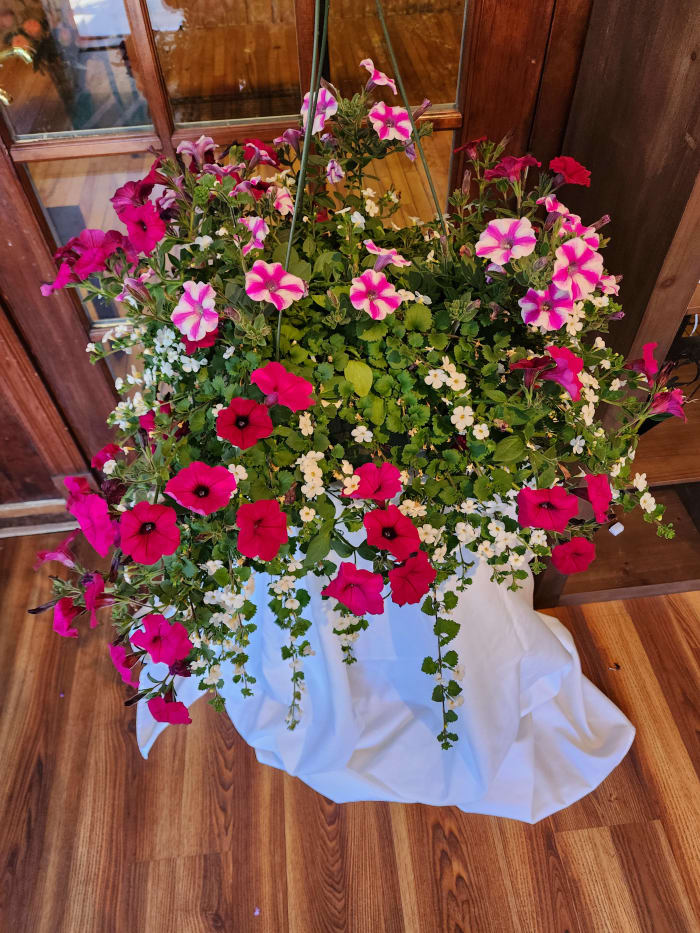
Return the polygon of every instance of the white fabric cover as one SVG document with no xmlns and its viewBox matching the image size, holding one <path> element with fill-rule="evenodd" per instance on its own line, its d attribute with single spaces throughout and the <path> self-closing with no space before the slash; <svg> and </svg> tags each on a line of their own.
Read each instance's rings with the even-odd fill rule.
<svg viewBox="0 0 700 933">
<path fill-rule="evenodd" d="M 415 606 L 397 607 L 387 600 L 385 615 L 370 617 L 370 628 L 355 641 L 356 664 L 344 665 L 338 639 L 332 632 L 333 602 L 321 599 L 322 580 L 308 577 L 312 626 L 307 635 L 316 654 L 303 660 L 306 683 L 301 722 L 292 733 L 284 725 L 291 690 L 289 663 L 281 659 L 280 648 L 285 638 L 268 609 L 267 578 L 258 576 L 255 597 L 258 609 L 248 668 L 257 679 L 254 698 L 243 698 L 223 664 L 225 707 L 240 735 L 255 748 L 258 761 L 287 771 L 334 801 L 382 800 L 456 806 L 465 811 L 502 816 L 533 823 L 569 805 L 595 788 L 621 761 L 634 739 L 634 728 L 623 714 L 583 675 L 571 635 L 558 621 L 532 609 L 532 581 L 515 593 L 489 581 L 489 567 L 477 566 L 471 586 L 460 597 L 454 616 L 462 622 L 459 634 L 449 647 L 456 647 L 464 671 L 464 702 L 454 729 L 460 737 L 454 748 L 443 752 L 435 737 L 441 727 L 440 707 L 429 698 L 435 682 L 419 669 L 424 656 L 436 654 L 431 620 Z M 165 725 L 154 722 L 144 702 L 137 709 L 137 739 L 145 758 Z M 200 695 L 195 678 L 177 678 L 177 696 L 189 705 Z"/>
</svg>

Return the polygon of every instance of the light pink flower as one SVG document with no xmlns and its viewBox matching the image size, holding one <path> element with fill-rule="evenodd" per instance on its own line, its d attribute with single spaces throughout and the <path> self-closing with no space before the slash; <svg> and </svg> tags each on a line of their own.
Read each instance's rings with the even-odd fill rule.
<svg viewBox="0 0 700 933">
<path fill-rule="evenodd" d="M 598 284 L 604 294 L 618 296 L 620 288 L 617 278 L 613 275 L 606 274 L 601 276 Z"/>
<path fill-rule="evenodd" d="M 244 256 L 254 249 L 262 249 L 264 246 L 264 241 L 269 232 L 269 228 L 264 219 L 256 216 L 247 216 L 239 219 L 239 224 L 245 226 L 251 234 L 251 240 L 243 246 L 242 252 Z"/>
<path fill-rule="evenodd" d="M 216 145 L 213 138 L 203 135 L 196 142 L 188 141 L 184 141 L 178 145 L 176 152 L 179 154 L 186 154 L 190 156 L 195 166 L 201 168 L 206 164 L 214 161 Z"/>
<path fill-rule="evenodd" d="M 536 203 L 544 206 L 548 213 L 559 213 L 565 215 L 569 213 L 568 208 L 559 201 L 555 195 L 548 195 L 537 200 Z"/>
<path fill-rule="evenodd" d="M 536 238 L 534 229 L 528 218 L 500 218 L 490 222 L 480 236 L 475 248 L 476 256 L 484 257 L 501 266 L 513 259 L 525 257 L 532 253 L 536 244 Z"/>
<path fill-rule="evenodd" d="M 555 284 L 550 284 L 545 291 L 541 291 L 530 288 L 524 297 L 518 302 L 522 310 L 522 318 L 525 323 L 548 330 L 556 330 L 566 323 L 569 314 L 573 309 L 573 301 L 568 291 L 561 290 Z"/>
<path fill-rule="evenodd" d="M 384 73 L 376 68 L 371 58 L 367 58 L 360 61 L 360 66 L 365 68 L 371 74 L 366 86 L 366 90 L 370 90 L 374 86 L 384 86 L 389 87 L 393 94 L 397 95 L 397 90 L 395 80 L 389 77 Z"/>
<path fill-rule="evenodd" d="M 214 310 L 215 304 L 215 292 L 212 286 L 207 283 L 191 281 L 184 282 L 182 295 L 171 315 L 171 319 L 180 332 L 190 340 L 197 341 L 217 328 L 219 320 L 218 313 Z"/>
<path fill-rule="evenodd" d="M 389 314 L 394 313 L 401 303 L 401 297 L 383 273 L 368 268 L 361 276 L 353 278 L 349 295 L 351 303 L 356 309 L 366 311 L 374 320 L 382 320 Z"/>
<path fill-rule="evenodd" d="M 597 250 L 600 244 L 600 238 L 594 227 L 588 227 L 583 224 L 579 215 L 570 213 L 565 215 L 559 231 L 560 236 L 570 235 L 579 237 L 592 249 Z"/>
<path fill-rule="evenodd" d="M 406 143 L 411 139 L 411 124 L 409 114 L 403 107 L 392 107 L 383 102 L 377 102 L 369 112 L 368 117 L 380 140 L 385 141 L 397 140 Z"/>
<path fill-rule="evenodd" d="M 295 301 L 303 297 L 307 290 L 305 282 L 298 277 L 286 272 L 281 263 L 267 263 L 261 260 L 256 260 L 251 269 L 245 276 L 245 289 L 248 296 L 255 301 L 263 301 L 272 303 L 278 311 L 287 308 Z"/>
<path fill-rule="evenodd" d="M 564 243 L 556 250 L 553 277 L 553 283 L 570 292 L 574 300 L 584 298 L 593 292 L 601 277 L 603 270 L 603 259 L 601 255 L 589 247 L 579 236 Z"/>
<path fill-rule="evenodd" d="M 331 184 L 339 183 L 345 175 L 343 170 L 338 161 L 334 159 L 330 159 L 326 167 L 326 177 Z"/>
<path fill-rule="evenodd" d="M 275 186 L 271 190 L 273 198 L 273 207 L 283 216 L 292 213 L 294 208 L 294 201 L 289 191 L 286 187 Z"/>
<path fill-rule="evenodd" d="M 330 92 L 322 86 L 319 90 L 316 103 L 316 110 L 313 124 L 312 135 L 320 132 L 324 129 L 327 119 L 336 113 L 338 109 L 338 105 L 336 100 Z M 310 105 L 310 91 L 304 95 L 301 111 L 304 127 L 306 127 Z"/>
<path fill-rule="evenodd" d="M 374 267 L 377 272 L 386 266 L 390 264 L 397 267 L 406 267 L 412 265 L 411 261 L 406 259 L 398 253 L 396 249 L 392 248 L 385 248 L 377 246 L 371 239 L 363 240 L 364 245 L 368 251 L 378 257 Z"/>
</svg>

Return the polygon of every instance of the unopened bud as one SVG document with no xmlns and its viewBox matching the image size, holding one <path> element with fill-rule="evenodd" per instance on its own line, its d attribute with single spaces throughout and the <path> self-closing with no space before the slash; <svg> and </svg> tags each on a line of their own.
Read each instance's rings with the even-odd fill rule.
<svg viewBox="0 0 700 933">
<path fill-rule="evenodd" d="M 604 215 L 590 227 L 594 230 L 597 230 L 608 224 L 612 220 L 608 214 Z"/>
<path fill-rule="evenodd" d="M 464 195 L 467 195 L 469 192 L 471 184 L 471 172 L 468 168 L 464 173 L 461 185 L 461 190 Z"/>
<path fill-rule="evenodd" d="M 431 106 L 431 102 L 429 99 L 425 98 L 420 106 L 413 111 L 413 118 L 414 122 L 418 120 Z"/>
</svg>

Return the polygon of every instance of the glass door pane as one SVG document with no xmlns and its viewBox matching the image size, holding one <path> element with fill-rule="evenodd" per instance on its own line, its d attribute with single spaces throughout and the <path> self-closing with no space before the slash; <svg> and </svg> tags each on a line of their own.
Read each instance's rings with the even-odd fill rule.
<svg viewBox="0 0 700 933">
<path fill-rule="evenodd" d="M 69 134 L 117 128 L 150 127 L 151 122 L 146 103 L 131 65 L 131 39 L 129 26 L 122 0 L 6 0 L 7 5 L 0 12 L 0 50 L 20 49 L 31 55 L 31 64 L 16 55 L 5 59 L 0 74 L 0 87 L 13 99 L 6 111 L 16 139 L 50 134 Z"/>
<path fill-rule="evenodd" d="M 213 3 L 202 0 L 148 0 L 148 9 L 176 125 L 283 115 L 298 112 L 300 105 L 299 75 L 294 6 L 294 0 L 223 0 Z"/>
</svg>

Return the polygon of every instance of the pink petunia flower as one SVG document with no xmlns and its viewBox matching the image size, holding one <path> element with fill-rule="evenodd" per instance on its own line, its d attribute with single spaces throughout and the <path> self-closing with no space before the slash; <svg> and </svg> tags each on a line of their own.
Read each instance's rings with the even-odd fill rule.
<svg viewBox="0 0 700 933">
<path fill-rule="evenodd" d="M 330 159 L 326 167 L 326 175 L 327 179 L 331 184 L 335 184 L 341 181 L 346 176 L 339 162 L 334 159 Z"/>
<path fill-rule="evenodd" d="M 555 568 L 562 574 L 571 574 L 585 571 L 595 558 L 595 547 L 592 541 L 577 535 L 567 542 L 556 545 L 552 551 L 552 562 Z"/>
<path fill-rule="evenodd" d="M 164 722 L 170 724 L 191 724 L 192 721 L 189 715 L 187 706 L 183 703 L 172 698 L 172 693 L 167 697 L 159 696 L 152 698 L 147 701 L 147 705 L 150 713 L 157 722 Z"/>
<path fill-rule="evenodd" d="M 279 404 L 284 406 L 295 412 L 308 408 L 315 403 L 311 396 L 313 385 L 307 380 L 291 372 L 278 362 L 269 362 L 263 367 L 255 369 L 251 374 L 251 383 L 257 386 L 266 397 L 265 402 L 268 406 Z"/>
<path fill-rule="evenodd" d="M 117 189 L 114 194 L 110 199 L 116 213 L 120 217 L 123 210 L 129 207 L 137 207 L 146 203 L 155 185 L 155 181 L 148 177 L 144 179 L 133 181 L 128 181 Z"/>
<path fill-rule="evenodd" d="M 135 668 L 138 659 L 137 655 L 128 653 L 126 647 L 121 644 L 111 644 L 109 650 L 111 659 L 114 666 L 120 675 L 125 684 L 135 689 L 139 688 L 139 675 Z"/>
<path fill-rule="evenodd" d="M 87 540 L 100 556 L 106 557 L 115 542 L 115 526 L 110 517 L 108 503 L 101 496 L 91 493 L 78 497 L 74 497 L 68 500 L 67 509 L 75 518 Z"/>
<path fill-rule="evenodd" d="M 123 513 L 120 520 L 121 540 L 121 547 L 124 553 L 138 563 L 149 565 L 155 564 L 164 556 L 174 553 L 180 544 L 180 532 L 177 526 L 175 510 L 169 506 L 150 504 L 142 500 L 130 510 Z"/>
<path fill-rule="evenodd" d="M 91 462 L 91 468 L 101 470 L 104 465 L 107 461 L 115 459 L 118 456 L 123 455 L 123 450 L 119 445 L 112 443 L 108 443 L 93 455 Z"/>
<path fill-rule="evenodd" d="M 273 425 L 267 407 L 253 400 L 240 397 L 234 397 L 226 408 L 220 410 L 217 415 L 216 426 L 217 436 L 242 449 L 247 449 L 255 445 L 259 440 L 270 436 L 273 431 Z"/>
<path fill-rule="evenodd" d="M 178 303 L 171 314 L 171 319 L 180 332 L 190 340 L 195 341 L 199 340 L 218 327 L 219 317 L 215 309 L 215 292 L 211 284 L 189 280 L 183 283 L 183 292 Z"/>
<path fill-rule="evenodd" d="M 63 637 L 78 637 L 78 630 L 72 624 L 74 620 L 82 611 L 80 607 L 75 605 L 70 597 L 65 597 L 58 600 L 54 607 L 53 624 L 53 630 Z"/>
<path fill-rule="evenodd" d="M 154 663 L 164 663 L 170 666 L 179 660 L 186 659 L 193 647 L 189 639 L 187 630 L 184 625 L 178 622 L 172 623 L 161 614 L 155 613 L 144 616 L 142 620 L 143 629 L 139 629 L 131 637 L 131 644 L 148 652 Z"/>
<path fill-rule="evenodd" d="M 283 132 L 281 136 L 274 138 L 273 143 L 277 146 L 288 145 L 294 150 L 297 156 L 299 156 L 301 151 L 301 142 L 304 136 L 304 132 L 296 128 L 289 128 Z"/>
<path fill-rule="evenodd" d="M 286 514 L 281 510 L 278 501 L 273 499 L 267 500 L 262 499 L 255 502 L 241 505 L 236 516 L 236 524 L 239 528 L 238 549 L 245 556 L 266 561 L 274 559 L 277 555 L 280 548 L 288 539 Z"/>
<path fill-rule="evenodd" d="M 667 414 L 678 417 L 685 421 L 687 420 L 683 407 L 684 401 L 684 397 L 682 391 L 678 388 L 654 395 L 650 410 L 651 414 Z"/>
<path fill-rule="evenodd" d="M 201 339 L 194 341 L 190 340 L 183 333 L 179 339 L 184 344 L 186 356 L 192 356 L 199 352 L 201 349 L 205 349 L 215 345 L 219 336 L 219 332 L 218 327 L 207 333 Z"/>
<path fill-rule="evenodd" d="M 573 301 L 568 292 L 560 289 L 555 284 L 550 284 L 545 291 L 541 291 L 530 288 L 524 297 L 518 302 L 522 310 L 522 318 L 525 323 L 548 330 L 557 330 L 565 324 L 573 307 Z"/>
<path fill-rule="evenodd" d="M 648 342 L 643 345 L 643 358 L 625 362 L 625 368 L 629 370 L 639 372 L 646 376 L 649 382 L 653 382 L 655 376 L 658 372 L 660 366 L 654 356 L 654 352 L 658 346 L 658 342 Z"/>
<path fill-rule="evenodd" d="M 326 597 L 332 597 L 345 606 L 357 617 L 367 614 L 381 614 L 385 610 L 381 592 L 384 582 L 381 574 L 358 568 L 351 562 L 342 562 L 339 567 L 337 576 L 322 590 L 322 595 Z"/>
<path fill-rule="evenodd" d="M 504 156 L 499 163 L 492 168 L 485 170 L 484 175 L 484 179 L 489 180 L 495 180 L 503 178 L 515 182 L 527 167 L 540 167 L 542 164 L 529 154 L 521 157 Z"/>
<path fill-rule="evenodd" d="M 427 555 L 424 551 L 419 550 L 416 555 L 389 571 L 388 575 L 391 586 L 391 597 L 393 602 L 400 606 L 407 604 L 416 604 L 426 595 L 437 575 L 436 569 L 431 565 Z"/>
<path fill-rule="evenodd" d="M 579 237 L 593 250 L 597 250 L 600 244 L 600 237 L 593 226 L 585 226 L 582 222 L 580 216 L 572 213 L 567 213 L 563 218 L 559 231 L 559 235 L 563 237 L 567 235 Z"/>
<path fill-rule="evenodd" d="M 72 544 L 79 535 L 79 531 L 74 531 L 69 535 L 53 549 L 39 551 L 36 555 L 36 560 L 33 569 L 36 570 L 42 565 L 47 562 L 56 561 L 71 569 L 76 567 L 75 559 L 70 549 Z"/>
<path fill-rule="evenodd" d="M 489 222 L 486 228 L 481 234 L 475 248 L 476 256 L 487 258 L 501 267 L 511 260 L 526 257 L 532 253 L 536 245 L 536 238 L 534 229 L 528 218 L 501 218 Z"/>
<path fill-rule="evenodd" d="M 244 256 L 254 249 L 262 249 L 264 246 L 264 241 L 269 232 L 269 228 L 266 222 L 262 218 L 254 216 L 247 216 L 239 219 L 239 224 L 243 225 L 251 234 L 251 240 L 243 246 L 242 251 Z"/>
<path fill-rule="evenodd" d="M 540 376 L 543 380 L 556 382 L 569 393 L 573 401 L 579 401 L 582 385 L 577 375 L 583 370 L 583 359 L 575 354 L 567 348 L 551 345 L 546 348 L 547 352 L 555 362 L 555 368 L 547 370 Z"/>
<path fill-rule="evenodd" d="M 394 313 L 401 303 L 402 299 L 393 284 L 389 282 L 383 272 L 378 272 L 372 269 L 367 269 L 362 275 L 353 278 L 349 295 L 352 305 L 359 310 L 363 310 L 375 320 L 382 320 L 389 314 Z"/>
<path fill-rule="evenodd" d="M 556 486 L 549 489 L 533 489 L 526 487 L 520 490 L 517 497 L 518 511 L 517 520 L 522 527 L 538 528 L 563 533 L 570 520 L 578 515 L 579 503 L 577 497 L 569 493 L 564 487 Z"/>
<path fill-rule="evenodd" d="M 176 152 L 182 155 L 189 155 L 191 159 L 190 170 L 200 169 L 206 164 L 214 162 L 216 146 L 214 140 L 210 137 L 203 135 L 195 142 L 189 141 L 184 141 L 178 145 Z"/>
<path fill-rule="evenodd" d="M 410 141 L 412 131 L 410 117 L 407 111 L 401 107 L 391 107 L 381 100 L 373 106 L 368 113 L 368 117 L 380 140 L 385 141 L 397 140 L 401 142 L 406 143 Z"/>
<path fill-rule="evenodd" d="M 273 198 L 273 207 L 283 216 L 293 213 L 294 207 L 294 201 L 289 191 L 286 187 L 275 186 L 271 191 Z"/>
<path fill-rule="evenodd" d="M 569 213 L 568 208 L 559 201 L 555 195 L 547 195 L 537 200 L 536 203 L 544 206 L 548 213 L 557 213 L 565 215 Z"/>
<path fill-rule="evenodd" d="M 120 218 L 126 226 L 128 238 L 135 251 L 149 255 L 166 234 L 166 225 L 153 204 L 149 201 L 142 205 L 125 207 L 120 214 Z"/>
<path fill-rule="evenodd" d="M 574 301 L 585 297 L 593 292 L 600 280 L 603 270 L 603 258 L 599 253 L 589 247 L 580 236 L 567 241 L 557 248 L 555 255 L 555 260 L 552 281 L 562 289 L 570 292 Z"/>
<path fill-rule="evenodd" d="M 420 548 L 420 539 L 417 528 L 409 518 L 403 515 L 395 505 L 390 505 L 384 509 L 376 509 L 364 515 L 363 521 L 367 534 L 367 543 L 372 546 L 389 551 L 398 560 L 405 560 Z"/>
<path fill-rule="evenodd" d="M 550 160 L 549 167 L 551 171 L 562 176 L 565 183 L 580 185 L 586 187 L 590 187 L 590 171 L 584 167 L 581 163 L 571 157 L 565 156 L 561 156 Z"/>
<path fill-rule="evenodd" d="M 395 80 L 389 77 L 384 73 L 375 67 L 371 58 L 365 58 L 358 64 L 363 67 L 371 74 L 365 89 L 367 91 L 371 90 L 373 86 L 387 86 L 396 96 L 397 92 Z"/>
<path fill-rule="evenodd" d="M 523 370 L 524 384 L 527 389 L 530 389 L 541 376 L 544 371 L 553 368 L 554 362 L 551 357 L 537 357 L 535 358 L 525 358 L 510 364 L 510 370 Z"/>
<path fill-rule="evenodd" d="M 304 297 L 307 292 L 306 283 L 300 278 L 285 271 L 280 262 L 267 263 L 262 260 L 256 260 L 251 269 L 245 274 L 245 289 L 248 296 L 255 301 L 271 302 L 278 311 L 288 308 L 294 302 Z"/>
<path fill-rule="evenodd" d="M 264 164 L 279 168 L 279 162 L 275 148 L 271 145 L 256 138 L 249 138 L 244 140 L 243 158 L 248 164 L 249 171 L 258 164 Z"/>
<path fill-rule="evenodd" d="M 620 286 L 617 277 L 613 275 L 603 274 L 599 281 L 599 286 L 604 294 L 609 295 L 619 295 Z"/>
<path fill-rule="evenodd" d="M 98 623 L 97 614 L 97 610 L 114 603 L 114 597 L 104 595 L 104 589 L 105 585 L 103 577 L 98 573 L 91 574 L 84 591 L 85 608 L 89 612 L 90 628 L 94 628 Z"/>
<path fill-rule="evenodd" d="M 339 108 L 336 100 L 327 88 L 321 87 L 318 93 L 316 103 L 316 108 L 312 131 L 312 135 L 319 133 L 324 129 L 327 119 L 335 114 Z M 310 105 L 310 91 L 304 95 L 301 111 L 303 126 L 306 127 Z"/>
<path fill-rule="evenodd" d="M 367 251 L 378 256 L 374 267 L 375 271 L 381 271 L 385 266 L 390 264 L 397 267 L 402 268 L 410 266 L 412 263 L 399 254 L 396 249 L 392 248 L 378 247 L 370 238 L 363 241 Z"/>
<path fill-rule="evenodd" d="M 607 522 L 608 518 L 608 513 L 612 499 L 612 492 L 607 474 L 587 474 L 585 478 L 587 486 L 588 497 L 593 509 L 596 522 L 601 523 Z"/>
<path fill-rule="evenodd" d="M 78 237 L 73 237 L 53 255 L 58 265 L 58 274 L 53 283 L 45 283 L 41 288 L 42 295 L 45 297 L 73 282 L 81 281 L 95 273 L 106 270 L 106 260 L 120 248 L 129 254 L 131 258 L 136 259 L 133 249 L 123 235 L 115 230 L 105 231 L 94 229 L 84 229 Z"/>
<path fill-rule="evenodd" d="M 360 483 L 357 489 L 348 495 L 352 498 L 369 499 L 383 502 L 394 497 L 401 491 L 400 470 L 391 463 L 383 462 L 380 466 L 370 463 L 363 464 L 354 471 L 356 476 L 360 476 Z"/>
<path fill-rule="evenodd" d="M 40 290 L 43 297 L 48 297 L 56 291 L 60 290 L 65 287 L 72 281 L 76 281 L 77 277 L 73 273 L 70 264 L 66 262 L 62 262 L 59 266 L 57 275 L 53 282 L 49 283 L 44 283 L 40 286 Z"/>
<path fill-rule="evenodd" d="M 235 476 L 225 467 L 219 466 L 212 467 L 201 461 L 193 461 L 169 480 L 163 491 L 182 506 L 200 515 L 209 515 L 227 506 L 236 487 Z"/>
</svg>

